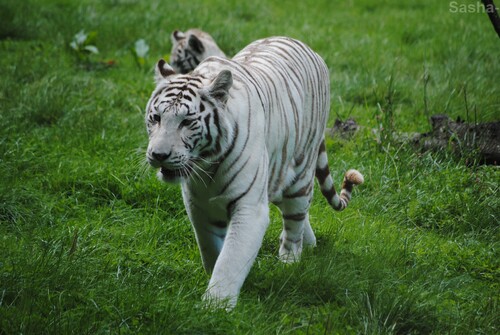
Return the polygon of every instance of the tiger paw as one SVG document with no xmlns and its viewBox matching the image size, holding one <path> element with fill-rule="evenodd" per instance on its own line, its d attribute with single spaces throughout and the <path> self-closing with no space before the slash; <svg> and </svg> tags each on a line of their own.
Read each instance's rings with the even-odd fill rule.
<svg viewBox="0 0 500 335">
<path fill-rule="evenodd" d="M 228 312 L 232 311 L 235 307 L 237 303 L 237 296 L 227 295 L 212 288 L 213 289 L 207 289 L 207 291 L 203 294 L 202 299 L 203 304 L 204 308 L 212 310 L 220 310 L 222 309 Z"/>
<path fill-rule="evenodd" d="M 302 246 L 298 246 L 293 244 L 285 246 L 283 243 L 280 248 L 279 255 L 280 260 L 284 263 L 289 264 L 294 263 L 300 261 L 300 257 L 302 252 Z"/>
</svg>

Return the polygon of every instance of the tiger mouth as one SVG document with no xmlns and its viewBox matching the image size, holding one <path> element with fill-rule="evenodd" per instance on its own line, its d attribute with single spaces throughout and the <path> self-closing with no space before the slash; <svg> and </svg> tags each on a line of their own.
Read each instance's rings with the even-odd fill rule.
<svg viewBox="0 0 500 335">
<path fill-rule="evenodd" d="M 161 175 L 166 179 L 169 180 L 171 180 L 179 178 L 184 178 L 189 176 L 189 172 L 185 169 L 171 169 L 163 168 L 163 166 L 160 170 Z"/>
<path fill-rule="evenodd" d="M 178 183 L 189 176 L 189 170 L 187 169 L 171 169 L 163 168 L 164 167 L 160 168 L 160 175 L 162 180 L 169 183 Z"/>
</svg>

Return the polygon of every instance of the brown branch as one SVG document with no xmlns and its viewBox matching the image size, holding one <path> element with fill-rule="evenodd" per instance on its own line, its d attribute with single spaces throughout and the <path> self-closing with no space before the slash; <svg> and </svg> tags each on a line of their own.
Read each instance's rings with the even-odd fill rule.
<svg viewBox="0 0 500 335">
<path fill-rule="evenodd" d="M 500 37 L 500 18 L 498 14 L 497 9 L 493 1 L 494 0 L 482 0 L 482 2 L 493 26 L 499 37 Z"/>
</svg>

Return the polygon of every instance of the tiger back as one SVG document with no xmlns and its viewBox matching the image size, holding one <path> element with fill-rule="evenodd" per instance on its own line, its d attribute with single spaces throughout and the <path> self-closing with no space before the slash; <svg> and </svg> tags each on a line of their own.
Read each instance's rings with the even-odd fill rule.
<svg viewBox="0 0 500 335">
<path fill-rule="evenodd" d="M 337 194 L 330 175 L 324 141 L 324 134 L 330 106 L 330 87 L 329 72 L 322 58 L 300 41 L 284 37 L 275 37 L 257 41 L 246 47 L 231 60 L 217 57 L 209 57 L 188 75 L 178 75 L 163 61 L 158 62 L 156 70 L 157 86 L 147 106 L 146 120 L 150 139 L 147 154 L 149 163 L 159 169 L 158 176 L 168 182 L 181 182 L 184 203 L 195 232 L 204 267 L 211 277 L 204 299 L 231 308 L 235 306 L 239 292 L 261 245 L 264 234 L 269 223 L 269 202 L 275 203 L 282 211 L 283 223 L 279 252 L 282 262 L 292 262 L 298 260 L 304 246 L 315 246 L 316 240 L 309 219 L 308 211 L 312 198 L 315 175 L 318 180 L 323 194 L 334 209 L 341 210 L 347 206 L 354 185 L 363 183 L 363 176 L 354 169 L 345 174 L 341 193 Z"/>
</svg>

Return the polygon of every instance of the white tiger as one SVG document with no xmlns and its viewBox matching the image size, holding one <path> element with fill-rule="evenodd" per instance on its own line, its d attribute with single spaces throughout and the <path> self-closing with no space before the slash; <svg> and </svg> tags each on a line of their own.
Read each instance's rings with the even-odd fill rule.
<svg viewBox="0 0 500 335">
<path fill-rule="evenodd" d="M 171 34 L 172 48 L 170 59 L 170 63 L 173 69 L 178 73 L 184 74 L 190 72 L 202 61 L 210 56 L 216 56 L 226 58 L 225 54 L 218 46 L 212 37 L 206 32 L 196 29 L 191 29 L 185 32 L 176 30 Z"/>
<path fill-rule="evenodd" d="M 207 58 L 189 75 L 177 75 L 163 59 L 156 66 L 156 87 L 146 107 L 146 120 L 149 139 L 147 158 L 151 166 L 159 168 L 158 177 L 167 182 L 181 182 L 184 203 L 195 232 L 204 267 L 211 277 L 204 299 L 231 308 L 235 306 L 240 289 L 260 248 L 269 220 L 269 200 L 277 205 L 283 214 L 283 229 L 280 240 L 279 256 L 285 263 L 298 260 L 304 245 L 315 246 L 316 240 L 309 221 L 308 211 L 312 198 L 315 174 L 323 194 L 334 209 L 341 210 L 347 206 L 354 185 L 363 183 L 363 176 L 355 170 L 350 170 L 345 174 L 341 193 L 337 195 L 329 170 L 324 141 L 324 131 L 330 107 L 329 72 L 323 60 L 302 42 L 284 37 L 274 37 L 253 42 L 230 60 L 214 57 Z"/>
</svg>

